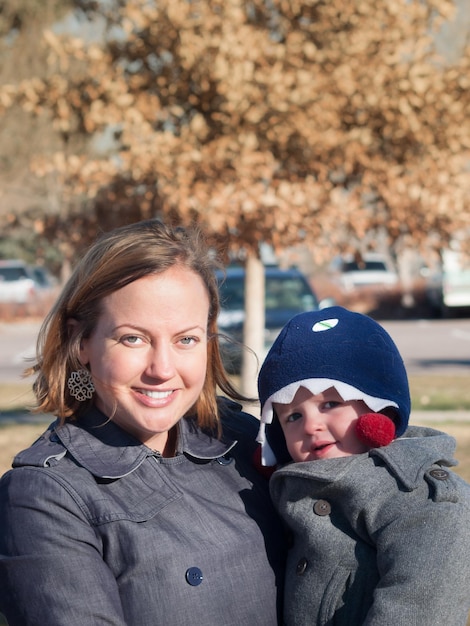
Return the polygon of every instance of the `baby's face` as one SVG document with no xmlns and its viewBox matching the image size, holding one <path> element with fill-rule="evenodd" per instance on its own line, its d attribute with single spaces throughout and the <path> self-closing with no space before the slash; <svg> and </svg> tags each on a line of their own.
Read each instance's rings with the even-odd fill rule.
<svg viewBox="0 0 470 626">
<path fill-rule="evenodd" d="M 369 447 L 357 437 L 355 427 L 358 417 L 370 411 L 366 404 L 361 400 L 344 401 L 334 387 L 328 389 L 321 393 L 314 395 L 304 387 L 300 387 L 290 404 L 273 403 L 273 407 L 277 415 L 282 428 L 290 455 L 297 462 L 348 456 L 368 451 Z"/>
</svg>

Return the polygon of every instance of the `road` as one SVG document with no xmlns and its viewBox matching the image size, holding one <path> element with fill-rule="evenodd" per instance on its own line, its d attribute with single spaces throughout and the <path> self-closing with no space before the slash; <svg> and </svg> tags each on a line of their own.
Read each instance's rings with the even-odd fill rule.
<svg viewBox="0 0 470 626">
<path fill-rule="evenodd" d="M 381 323 L 395 341 L 402 355 L 409 374 L 422 373 L 436 374 L 457 372 L 470 374 L 470 318 L 456 318 L 454 319 L 432 320 L 417 320 L 381 321 Z"/>
<path fill-rule="evenodd" d="M 435 373 L 470 372 L 470 318 L 458 318 L 441 320 L 405 320 L 380 322 L 395 340 L 402 355 L 409 373 Z M 36 339 L 40 322 L 27 321 L 13 323 L 0 323 L 0 383 L 12 383 L 21 381 L 21 373 L 28 363 L 27 358 L 34 356 Z"/>
<path fill-rule="evenodd" d="M 21 382 L 22 378 L 22 372 L 30 363 L 27 359 L 34 357 L 35 353 L 36 339 L 40 324 L 39 322 L 27 320 L 10 323 L 0 322 L 0 383 L 10 383 Z"/>
</svg>

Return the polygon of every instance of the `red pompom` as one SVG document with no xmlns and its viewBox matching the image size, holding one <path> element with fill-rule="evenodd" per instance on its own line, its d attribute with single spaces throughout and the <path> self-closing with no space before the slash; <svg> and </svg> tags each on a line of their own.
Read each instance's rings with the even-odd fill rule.
<svg viewBox="0 0 470 626">
<path fill-rule="evenodd" d="M 368 413 L 359 417 L 356 424 L 356 432 L 360 440 L 372 448 L 380 447 L 388 445 L 395 437 L 396 432 L 394 422 L 388 417 L 380 413 Z"/>
<path fill-rule="evenodd" d="M 262 463 L 261 445 L 258 445 L 253 455 L 253 463 L 258 472 L 262 475 L 268 480 L 276 469 L 276 466 L 264 466 Z"/>
</svg>

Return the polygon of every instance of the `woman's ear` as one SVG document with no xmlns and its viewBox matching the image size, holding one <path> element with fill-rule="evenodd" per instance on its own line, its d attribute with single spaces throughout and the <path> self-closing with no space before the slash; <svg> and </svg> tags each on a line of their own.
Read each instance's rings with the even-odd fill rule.
<svg viewBox="0 0 470 626">
<path fill-rule="evenodd" d="M 73 340 L 79 332 L 80 328 L 80 323 L 76 319 L 72 318 L 67 321 L 67 328 L 70 341 L 74 341 Z M 86 341 L 82 339 L 80 341 L 78 357 L 80 362 L 83 366 L 87 365 L 89 361 L 86 348 Z"/>
</svg>

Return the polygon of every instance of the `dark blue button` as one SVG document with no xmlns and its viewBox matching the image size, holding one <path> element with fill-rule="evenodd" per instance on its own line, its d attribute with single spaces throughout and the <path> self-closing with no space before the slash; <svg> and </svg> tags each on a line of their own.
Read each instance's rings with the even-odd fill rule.
<svg viewBox="0 0 470 626">
<path fill-rule="evenodd" d="M 300 576 L 304 574 L 307 569 L 308 565 L 308 560 L 304 557 L 302 557 L 298 562 L 296 568 L 296 574 Z"/>
<path fill-rule="evenodd" d="M 185 575 L 187 582 L 192 586 L 197 586 L 201 584 L 203 580 L 203 574 L 201 570 L 197 567 L 191 567 L 186 571 Z"/>
<path fill-rule="evenodd" d="M 222 456 L 223 457 L 219 457 L 215 460 L 221 465 L 228 465 L 232 463 L 233 459 L 232 457 L 228 457 Z"/>
</svg>

